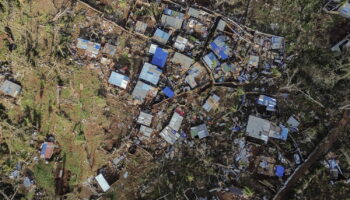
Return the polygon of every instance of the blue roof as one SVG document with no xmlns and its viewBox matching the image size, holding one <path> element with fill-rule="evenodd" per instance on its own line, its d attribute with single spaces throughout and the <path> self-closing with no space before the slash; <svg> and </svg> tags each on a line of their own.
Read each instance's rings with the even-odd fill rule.
<svg viewBox="0 0 350 200">
<path fill-rule="evenodd" d="M 41 155 L 45 155 L 46 149 L 47 149 L 47 145 L 45 142 L 42 146 L 42 148 L 40 154 Z"/>
<path fill-rule="evenodd" d="M 162 90 L 165 95 L 169 98 L 171 98 L 175 96 L 175 93 L 168 87 L 166 87 Z"/>
<path fill-rule="evenodd" d="M 276 168 L 275 172 L 276 176 L 281 177 L 285 176 L 284 175 L 285 168 L 283 166 L 279 165 L 277 165 Z"/>
<path fill-rule="evenodd" d="M 158 47 L 156 50 L 151 62 L 153 64 L 158 66 L 162 68 L 165 66 L 167 60 L 168 54 L 168 52 L 163 49 Z"/>
<path fill-rule="evenodd" d="M 210 46 L 212 50 L 219 58 L 220 59 L 224 60 L 229 58 L 229 53 L 230 55 L 231 50 L 227 45 L 225 41 L 226 41 L 226 37 L 224 36 L 218 36 L 210 45 Z"/>
<path fill-rule="evenodd" d="M 130 80 L 127 76 L 114 72 L 112 72 L 110 77 L 108 81 L 109 83 L 114 85 L 125 89 L 127 86 Z"/>
<path fill-rule="evenodd" d="M 277 106 L 277 100 L 274 98 L 263 95 L 260 95 L 257 101 L 258 104 L 261 105 L 266 106 L 268 111 L 275 111 L 275 107 Z"/>
<path fill-rule="evenodd" d="M 284 140 L 288 140 L 287 139 L 289 133 L 289 129 L 282 125 L 280 125 L 281 130 L 282 128 L 280 139 Z"/>
</svg>

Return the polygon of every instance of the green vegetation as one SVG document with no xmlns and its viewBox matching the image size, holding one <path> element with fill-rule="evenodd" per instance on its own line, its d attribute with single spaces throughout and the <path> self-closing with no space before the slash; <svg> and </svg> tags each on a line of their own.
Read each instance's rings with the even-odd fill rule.
<svg viewBox="0 0 350 200">
<path fill-rule="evenodd" d="M 53 196 L 55 191 L 54 172 L 54 170 L 53 163 L 49 163 L 47 164 L 42 161 L 41 161 L 35 165 L 34 168 L 34 173 L 35 179 L 37 183 L 40 187 L 45 189 L 48 193 L 49 194 Z"/>
</svg>

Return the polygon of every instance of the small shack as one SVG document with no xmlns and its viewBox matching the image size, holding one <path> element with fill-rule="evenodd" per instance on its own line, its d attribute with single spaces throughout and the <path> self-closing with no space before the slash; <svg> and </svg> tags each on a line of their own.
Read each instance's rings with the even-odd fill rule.
<svg viewBox="0 0 350 200">
<path fill-rule="evenodd" d="M 21 90 L 21 86 L 8 80 L 4 80 L 6 81 L 1 85 L 0 90 L 3 94 L 8 95 L 15 98 L 19 94 Z"/>
</svg>

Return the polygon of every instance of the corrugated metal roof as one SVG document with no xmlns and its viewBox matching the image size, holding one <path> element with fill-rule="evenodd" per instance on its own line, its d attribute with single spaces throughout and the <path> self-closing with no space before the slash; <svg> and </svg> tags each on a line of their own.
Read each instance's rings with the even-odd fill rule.
<svg viewBox="0 0 350 200">
<path fill-rule="evenodd" d="M 153 133 L 153 129 L 145 126 L 143 125 L 141 125 L 140 130 L 140 131 L 143 135 L 147 137 L 151 137 L 152 133 Z"/>
<path fill-rule="evenodd" d="M 21 90 L 21 86 L 17 84 L 7 80 L 6 79 L 2 85 L 1 84 L 0 91 L 2 92 L 6 95 L 11 95 L 9 96 L 15 97 L 19 94 Z"/>
<path fill-rule="evenodd" d="M 140 101 L 141 102 L 143 102 L 145 97 L 148 95 L 152 96 L 150 97 L 155 97 L 157 94 L 157 90 L 156 88 L 145 83 L 141 81 L 138 81 L 132 93 L 133 98 Z"/>
<path fill-rule="evenodd" d="M 162 70 L 160 69 L 156 66 L 149 63 L 144 63 L 144 65 L 143 67 L 139 78 L 149 82 L 155 85 L 157 85 L 160 78 L 161 73 L 162 75 Z"/>
<path fill-rule="evenodd" d="M 206 125 L 204 124 L 199 125 L 194 127 L 191 127 L 191 134 L 192 138 L 193 138 L 197 136 L 200 138 L 198 139 L 201 139 L 209 136 L 209 132 Z"/>
<path fill-rule="evenodd" d="M 144 124 L 142 125 L 150 126 L 152 122 L 153 116 L 153 115 L 146 113 L 141 111 L 137 121 L 140 124 Z"/>
<path fill-rule="evenodd" d="M 168 26 L 172 27 L 176 29 L 181 29 L 183 21 L 182 19 L 177 18 L 170 16 L 166 15 L 162 15 L 161 22 L 163 26 Z"/>
<path fill-rule="evenodd" d="M 184 51 L 188 43 L 188 39 L 184 38 L 180 36 L 178 36 L 173 46 L 175 46 L 173 47 L 181 51 Z"/>
<path fill-rule="evenodd" d="M 214 39 L 214 40 L 210 45 L 211 48 L 214 53 L 222 60 L 228 59 L 231 56 L 232 52 L 231 48 L 228 47 L 226 43 L 227 38 L 224 36 L 219 36 Z"/>
<path fill-rule="evenodd" d="M 175 112 L 174 113 L 170 121 L 168 126 L 174 130 L 177 131 L 179 131 L 180 128 L 183 120 L 184 119 L 183 116 L 182 117 L 179 113 Z"/>
<path fill-rule="evenodd" d="M 203 59 L 203 60 L 208 67 L 212 69 L 214 69 L 220 65 L 220 62 L 219 61 L 214 54 L 215 53 L 210 52 L 210 53 L 204 56 Z"/>
<path fill-rule="evenodd" d="M 51 142 L 44 142 L 41 147 L 40 157 L 42 158 L 49 159 L 51 158 L 54 152 L 54 149 L 55 145 Z"/>
<path fill-rule="evenodd" d="M 136 32 L 143 33 L 145 32 L 147 28 L 147 24 L 143 22 L 139 21 L 136 22 L 135 30 Z"/>
<path fill-rule="evenodd" d="M 98 54 L 101 47 L 101 44 L 92 42 L 88 40 L 80 38 L 78 38 L 77 47 L 77 48 L 85 50 L 85 55 L 86 55 L 90 57 L 94 57 L 93 58 L 97 57 Z"/>
<path fill-rule="evenodd" d="M 177 140 L 180 136 L 176 131 L 167 126 L 161 131 L 160 135 L 165 141 L 173 145 Z"/>
<path fill-rule="evenodd" d="M 271 122 L 270 122 L 267 120 L 250 115 L 248 121 L 246 132 L 248 136 L 262 140 L 266 142 L 267 143 L 271 126 Z"/>
<path fill-rule="evenodd" d="M 104 192 L 108 191 L 110 187 L 110 186 L 102 174 L 100 174 L 94 178 L 96 179 L 96 180 L 99 185 L 103 191 Z"/>
<path fill-rule="evenodd" d="M 157 29 L 153 36 L 153 39 L 162 44 L 166 44 L 170 37 L 170 36 L 171 35 L 166 32 L 160 29 Z"/>
<path fill-rule="evenodd" d="M 128 84 L 130 80 L 127 76 L 120 74 L 116 72 L 112 72 L 110 77 L 108 81 L 109 83 L 122 88 L 125 89 L 126 89 Z"/>
<path fill-rule="evenodd" d="M 176 52 L 173 57 L 172 60 L 173 63 L 176 64 L 180 64 L 183 69 L 185 70 L 189 69 L 194 62 L 194 59 L 191 58 L 187 56 L 180 53 Z"/>
<path fill-rule="evenodd" d="M 222 31 L 224 31 L 226 26 L 226 22 L 223 20 L 221 18 L 217 26 L 217 30 Z"/>
</svg>

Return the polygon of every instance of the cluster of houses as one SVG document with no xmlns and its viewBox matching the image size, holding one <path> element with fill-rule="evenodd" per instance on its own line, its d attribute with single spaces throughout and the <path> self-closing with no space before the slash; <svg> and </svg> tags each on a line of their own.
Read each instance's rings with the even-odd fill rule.
<svg viewBox="0 0 350 200">
<path fill-rule="evenodd" d="M 284 57 L 284 38 L 276 36 L 264 34 L 240 25 L 227 18 L 194 7 L 186 8 L 170 3 L 160 3 L 151 13 L 146 9 L 154 9 L 152 5 L 137 2 L 128 19 L 126 28 L 134 33 L 147 37 L 146 57 L 143 62 L 135 81 L 123 68 L 111 72 L 108 82 L 119 90 L 129 91 L 136 105 L 153 105 L 160 102 L 209 83 L 217 84 L 229 82 L 240 84 L 254 80 L 260 75 L 273 76 L 274 71 L 285 68 Z M 204 118 L 201 123 L 191 124 L 188 133 L 184 132 L 183 127 L 188 115 L 185 105 L 176 107 L 164 125 L 154 124 L 159 122 L 158 116 L 143 106 L 136 120 L 139 141 L 159 139 L 169 146 L 176 144 L 179 140 L 186 141 L 189 137 L 202 139 L 210 136 L 209 124 Z M 300 123 L 296 117 L 292 116 L 283 124 L 277 124 L 258 115 L 249 115 L 245 129 L 245 135 L 248 140 L 258 144 L 267 143 L 272 140 L 279 140 L 286 141 L 290 132 L 296 132 Z M 253 171 L 266 176 L 283 177 L 290 172 L 290 164 L 279 154 L 278 158 L 264 154 L 255 155 L 252 163 L 255 167 Z M 90 59 L 100 59 L 101 64 L 110 64 L 110 58 L 116 55 L 116 44 L 107 43 L 103 46 L 98 43 L 79 38 L 77 44 L 79 54 Z M 275 112 L 277 108 L 277 100 L 271 96 L 261 95 L 256 99 L 257 106 L 261 107 L 268 112 Z M 235 160 L 249 166 L 253 152 L 251 145 L 242 145 L 238 142 L 240 147 Z M 208 113 L 218 108 L 221 100 L 219 94 L 211 93 L 202 105 L 202 111 Z M 111 183 L 101 172 L 95 179 L 104 193 L 108 191 Z M 299 165 L 301 161 L 299 152 L 294 155 L 295 165 Z M 125 155 L 112 160 L 115 165 L 125 158 Z"/>
<path fill-rule="evenodd" d="M 129 90 L 136 104 L 142 104 L 151 105 L 165 99 L 170 98 L 208 83 L 234 82 L 241 83 L 249 81 L 257 77 L 259 73 L 270 74 L 272 69 L 277 69 L 284 66 L 284 38 L 259 33 L 203 10 L 192 7 L 186 9 L 177 5 L 163 3 L 157 6 L 162 7 L 162 11 L 156 16 L 150 17 L 149 13 L 132 11 L 127 24 L 128 28 L 136 33 L 145 35 L 151 42 L 146 50 L 147 57 L 138 75 L 136 80 L 132 80 L 124 70 L 112 71 L 108 80 L 109 84 L 116 86 L 118 90 Z M 153 138 L 156 132 L 169 145 L 174 145 L 180 138 L 187 140 L 187 135 L 181 128 L 186 116 L 185 110 L 180 106 L 174 109 L 172 115 L 166 125 L 159 130 L 155 130 L 154 122 L 157 117 L 147 110 L 141 110 L 136 120 L 139 128 L 139 137 L 141 141 Z M 277 126 L 273 122 L 250 115 L 246 131 L 247 136 L 267 142 L 271 137 L 283 140 L 287 139 L 289 129 L 282 125 Z M 108 58 L 116 54 L 116 46 L 108 43 L 104 45 L 81 38 L 79 38 L 76 45 L 79 55 L 92 59 L 101 58 L 100 62 L 105 65 L 110 62 Z M 202 139 L 211 136 L 205 120 L 190 127 L 189 135 L 193 138 Z M 219 107 L 220 97 L 213 92 L 205 101 L 202 106 L 203 111 L 209 113 Z M 266 111 L 276 111 L 276 99 L 262 95 L 258 99 L 258 104 L 266 107 Z M 99 174 L 95 179 L 105 193 L 110 187 L 103 174 Z M 273 166 L 278 176 L 283 176 L 284 168 L 280 165 Z M 142 7 L 146 5 L 138 5 Z"/>
</svg>

